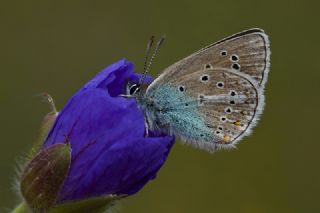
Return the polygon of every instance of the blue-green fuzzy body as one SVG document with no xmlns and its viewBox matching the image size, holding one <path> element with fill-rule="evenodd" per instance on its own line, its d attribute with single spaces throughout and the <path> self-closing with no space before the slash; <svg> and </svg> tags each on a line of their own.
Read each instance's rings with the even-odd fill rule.
<svg viewBox="0 0 320 213">
<path fill-rule="evenodd" d="M 207 127 L 201 114 L 198 110 L 198 103 L 197 99 L 186 95 L 185 93 L 180 91 L 176 86 L 172 86 L 167 84 L 168 85 L 163 85 L 150 89 L 145 95 L 138 98 L 138 102 L 145 114 L 146 121 L 149 129 L 176 135 L 187 141 L 197 141 L 214 142 L 214 136 L 210 129 Z"/>
</svg>

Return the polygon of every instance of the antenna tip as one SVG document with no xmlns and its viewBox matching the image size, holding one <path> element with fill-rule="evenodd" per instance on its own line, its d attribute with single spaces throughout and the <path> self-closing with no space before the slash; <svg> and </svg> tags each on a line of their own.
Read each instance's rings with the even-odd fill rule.
<svg viewBox="0 0 320 213">
<path fill-rule="evenodd" d="M 162 44 L 166 38 L 166 36 L 167 35 L 163 34 L 162 35 L 159 41 L 158 40 L 158 45 L 157 46 L 163 45 Z"/>
</svg>

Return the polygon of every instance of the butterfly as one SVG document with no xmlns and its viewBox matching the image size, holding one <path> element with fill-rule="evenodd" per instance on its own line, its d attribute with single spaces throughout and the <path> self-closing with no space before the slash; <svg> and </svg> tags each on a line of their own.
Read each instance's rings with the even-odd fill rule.
<svg viewBox="0 0 320 213">
<path fill-rule="evenodd" d="M 168 67 L 146 88 L 142 87 L 144 75 L 139 83 L 130 84 L 127 88 L 127 95 L 136 98 L 138 104 L 144 113 L 147 129 L 173 135 L 179 136 L 183 142 L 211 152 L 218 149 L 234 147 L 243 137 L 248 135 L 256 124 L 264 108 L 264 90 L 268 75 L 270 63 L 270 52 L 268 35 L 261 29 L 250 29 L 225 38 L 202 49 Z M 160 39 L 154 53 L 156 53 L 164 39 Z M 153 43 L 152 39 L 147 48 L 147 53 Z M 145 74 L 148 68 L 145 62 Z M 154 54 L 150 61 L 154 59 Z"/>
</svg>

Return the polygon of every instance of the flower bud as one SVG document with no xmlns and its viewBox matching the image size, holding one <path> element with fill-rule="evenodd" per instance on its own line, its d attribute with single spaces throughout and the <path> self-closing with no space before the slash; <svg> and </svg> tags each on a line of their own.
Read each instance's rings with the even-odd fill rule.
<svg viewBox="0 0 320 213">
<path fill-rule="evenodd" d="M 61 211 L 58 209 L 74 209 L 70 212 L 84 212 L 76 210 L 82 205 L 90 209 L 90 205 L 104 207 L 112 200 L 131 195 L 137 192 L 149 181 L 155 178 L 158 171 L 165 162 L 169 152 L 174 142 L 174 137 L 158 134 L 151 132 L 146 136 L 146 129 L 143 112 L 139 109 L 135 99 L 122 97 L 125 92 L 127 81 L 138 81 L 141 76 L 133 72 L 133 64 L 123 59 L 116 63 L 109 66 L 99 73 L 73 96 L 59 113 L 44 142 L 41 149 L 27 166 L 22 176 L 21 187 L 25 200 L 32 209 L 40 210 L 50 208 L 50 212 L 69 212 L 66 210 Z M 151 78 L 145 80 L 150 82 Z"/>
</svg>

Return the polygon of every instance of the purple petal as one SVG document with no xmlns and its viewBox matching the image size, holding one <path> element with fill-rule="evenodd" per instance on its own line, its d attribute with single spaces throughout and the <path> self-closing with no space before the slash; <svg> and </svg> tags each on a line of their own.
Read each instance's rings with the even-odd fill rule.
<svg viewBox="0 0 320 213">
<path fill-rule="evenodd" d="M 60 113 L 44 144 L 44 148 L 57 143 L 63 143 L 70 142 L 72 151 L 71 168 L 58 197 L 58 201 L 74 200 L 111 194 L 126 195 L 130 195 L 140 190 L 147 182 L 155 177 L 157 172 L 164 163 L 171 148 L 174 142 L 174 138 L 169 136 L 159 136 L 145 137 L 145 128 L 143 112 L 138 107 L 135 99 L 119 97 L 124 91 L 127 80 L 138 80 L 140 76 L 134 73 L 132 63 L 125 60 L 120 61 L 106 68 L 98 74 L 72 97 Z"/>
</svg>

